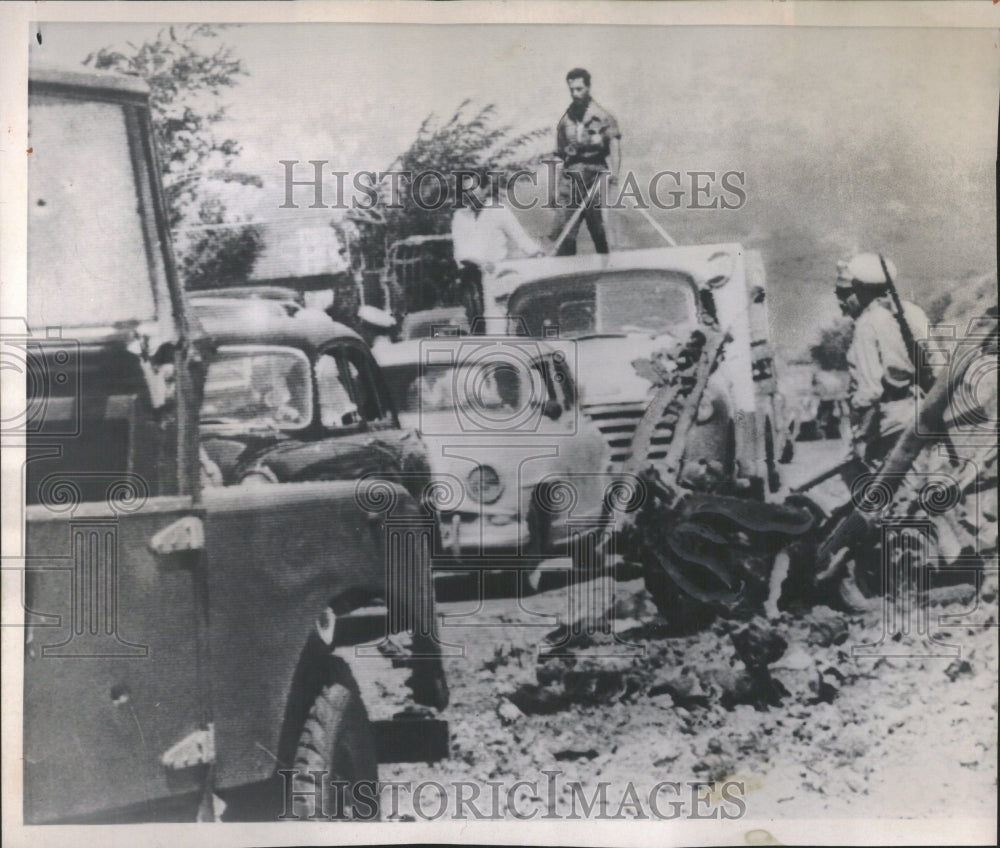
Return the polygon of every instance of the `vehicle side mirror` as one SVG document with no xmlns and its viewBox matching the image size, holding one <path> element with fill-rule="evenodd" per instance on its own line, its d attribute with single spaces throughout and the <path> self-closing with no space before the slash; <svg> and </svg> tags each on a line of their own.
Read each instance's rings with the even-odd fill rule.
<svg viewBox="0 0 1000 848">
<path fill-rule="evenodd" d="M 543 407 L 542 414 L 546 417 L 552 420 L 558 420 L 562 414 L 562 407 L 558 401 L 557 401 L 551 399 L 546 401 Z"/>
</svg>

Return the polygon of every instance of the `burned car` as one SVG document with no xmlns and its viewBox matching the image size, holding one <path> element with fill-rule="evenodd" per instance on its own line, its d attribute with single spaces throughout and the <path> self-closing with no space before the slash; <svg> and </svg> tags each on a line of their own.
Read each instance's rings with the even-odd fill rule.
<svg viewBox="0 0 1000 848">
<path fill-rule="evenodd" d="M 389 345 L 379 352 L 380 363 L 403 424 L 417 428 L 428 447 L 431 468 L 442 498 L 437 502 L 444 551 L 464 565 L 496 564 L 505 557 L 568 555 L 568 541 L 575 527 L 585 534 L 605 520 L 604 495 L 609 484 L 607 448 L 597 428 L 579 411 L 574 344 L 557 340 L 541 342 L 483 335 L 471 337 L 432 338 Z"/>
<path fill-rule="evenodd" d="M 193 312 L 216 347 L 207 368 L 201 411 L 202 449 L 219 468 L 224 485 L 361 478 L 369 474 L 405 483 L 416 492 L 421 492 L 429 479 L 424 448 L 415 431 L 401 429 L 379 369 L 368 348 L 355 332 L 318 311 L 269 300 L 245 301 L 192 297 Z"/>
</svg>

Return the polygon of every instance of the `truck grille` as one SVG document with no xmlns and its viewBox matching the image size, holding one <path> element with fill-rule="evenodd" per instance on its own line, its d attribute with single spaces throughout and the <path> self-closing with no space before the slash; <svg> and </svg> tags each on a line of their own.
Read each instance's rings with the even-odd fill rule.
<svg viewBox="0 0 1000 848">
<path fill-rule="evenodd" d="M 610 451 L 610 461 L 615 464 L 623 462 L 629 458 L 631 441 L 636 428 L 646 408 L 646 403 L 584 405 L 583 410 L 584 414 L 593 421 L 600 431 Z M 665 458 L 671 437 L 668 426 L 665 422 L 659 422 L 647 458 L 653 460 Z"/>
</svg>

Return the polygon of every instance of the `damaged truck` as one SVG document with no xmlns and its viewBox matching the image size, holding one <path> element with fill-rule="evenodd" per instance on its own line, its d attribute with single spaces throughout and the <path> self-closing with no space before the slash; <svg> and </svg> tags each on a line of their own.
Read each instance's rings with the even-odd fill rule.
<svg viewBox="0 0 1000 848">
<path fill-rule="evenodd" d="M 618 476 L 618 498 L 610 499 L 600 560 L 618 556 L 642 565 L 647 587 L 664 616 L 683 627 L 700 625 L 714 615 L 761 603 L 767 593 L 771 559 L 788 542 L 809 532 L 815 521 L 809 512 L 767 500 L 781 488 L 778 460 L 785 449 L 767 315 L 765 274 L 761 256 L 736 243 L 662 248 L 506 262 L 484 284 L 488 320 L 505 315 L 509 326 L 532 336 L 574 340 L 583 413 L 601 429 L 608 446 L 611 472 Z"/>
<path fill-rule="evenodd" d="M 239 790 L 256 786 L 252 814 L 267 819 L 295 813 L 287 801 L 333 794 L 329 781 L 314 785 L 323 773 L 352 785 L 377 779 L 377 760 L 397 756 L 427 762 L 447 755 L 447 727 L 439 720 L 408 721 L 414 743 L 405 745 L 390 719 L 381 730 L 370 721 L 351 670 L 333 649 L 398 631 L 413 631 L 410 686 L 416 703 L 443 710 L 448 698 L 435 631 L 429 559 L 437 530 L 434 517 L 397 481 L 348 479 L 251 487 L 204 487 L 205 454 L 199 447 L 199 410 L 210 349 L 190 317 L 173 258 L 153 140 L 148 91 L 139 79 L 122 75 L 33 68 L 29 86 L 30 140 L 27 315 L 19 338 L 7 331 L 4 342 L 20 344 L 27 372 L 24 547 L 23 817 L 26 824 L 227 819 L 239 808 Z M 371 616 L 369 632 L 350 613 L 383 598 L 389 614 Z"/>
</svg>

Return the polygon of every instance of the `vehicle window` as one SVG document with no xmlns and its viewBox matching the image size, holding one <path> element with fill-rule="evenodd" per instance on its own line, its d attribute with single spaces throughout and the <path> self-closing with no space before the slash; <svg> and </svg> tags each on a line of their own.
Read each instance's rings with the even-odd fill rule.
<svg viewBox="0 0 1000 848">
<path fill-rule="evenodd" d="M 573 334 L 581 334 L 593 331 L 595 327 L 595 307 L 594 300 L 568 300 L 559 304 L 558 311 L 558 322 L 560 333 Z"/>
<path fill-rule="evenodd" d="M 336 352 L 331 350 L 318 358 L 316 366 L 316 377 L 321 423 L 326 429 L 347 426 L 357 423 L 359 411 L 351 393 L 349 379 Z"/>
<path fill-rule="evenodd" d="M 371 361 L 362 350 L 351 347 L 344 347 L 343 358 L 348 374 L 354 399 L 361 418 L 367 422 L 379 422 L 386 416 L 388 408 L 379 394 Z"/>
<path fill-rule="evenodd" d="M 311 417 L 312 399 L 309 364 L 305 355 L 295 349 L 258 347 L 254 348 L 222 347 L 208 368 L 201 412 L 202 423 L 243 423 L 297 430 L 309 425 Z"/>
<path fill-rule="evenodd" d="M 691 322 L 695 316 L 695 302 L 690 284 L 684 281 L 649 272 L 635 275 L 609 275 L 598 282 L 596 289 L 596 310 L 598 317 L 598 330 L 603 333 L 632 332 L 664 332 L 677 325 Z"/>
<path fill-rule="evenodd" d="M 655 269 L 601 273 L 545 279 L 525 284 L 510 296 L 509 318 L 524 322 L 530 335 L 544 336 L 546 328 L 558 325 L 560 337 L 571 338 L 587 334 L 652 333 L 668 332 L 675 327 L 696 321 L 697 315 L 692 280 L 686 274 Z"/>
<path fill-rule="evenodd" d="M 120 104 L 78 101 L 45 95 L 32 95 L 29 102 L 31 155 L 29 159 L 28 236 L 28 318 L 30 326 L 79 326 L 85 323 L 106 324 L 129 320 L 152 320 L 156 313 L 153 275 L 147 254 L 143 226 L 143 207 L 151 208 L 151 199 L 137 187 L 129 141 L 126 109 Z"/>
<path fill-rule="evenodd" d="M 513 364 L 507 361 L 491 361 L 458 366 L 442 365 L 386 369 L 385 374 L 401 413 L 426 413 L 451 411 L 459 408 L 470 414 L 512 413 L 543 402 L 548 396 L 541 372 Z"/>
<path fill-rule="evenodd" d="M 451 410 L 455 405 L 454 383 L 457 371 L 450 367 L 443 366 L 439 367 L 424 367 L 412 376 L 405 393 L 405 409 L 409 412 L 435 412 Z"/>
</svg>

